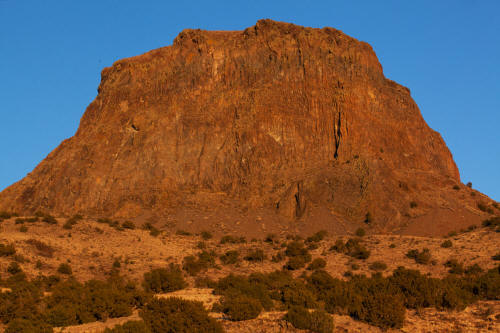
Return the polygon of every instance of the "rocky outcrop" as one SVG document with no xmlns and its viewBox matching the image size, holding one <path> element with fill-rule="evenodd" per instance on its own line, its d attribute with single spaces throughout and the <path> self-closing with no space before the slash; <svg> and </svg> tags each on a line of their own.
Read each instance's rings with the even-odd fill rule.
<svg viewBox="0 0 500 333">
<path fill-rule="evenodd" d="M 408 89 L 384 77 L 382 67 L 371 47 L 332 28 L 315 29 L 262 19 L 254 26 L 242 31 L 218 31 L 184 30 L 175 38 L 173 45 L 120 61 L 103 70 L 97 98 L 87 107 L 75 136 L 63 142 L 25 178 L 0 193 L 0 208 L 29 211 L 44 210 L 60 214 L 82 213 L 91 216 L 138 217 L 151 212 L 158 216 L 170 216 L 180 209 L 235 209 L 243 212 L 254 209 L 262 209 L 291 221 L 299 220 L 314 224 L 317 215 L 325 221 L 363 221 L 368 211 L 374 218 L 374 225 L 389 229 L 400 226 L 413 216 L 408 212 L 408 202 L 415 199 L 426 212 L 442 206 L 458 205 L 458 199 L 451 194 L 439 199 L 438 189 L 460 183 L 459 172 L 441 136 L 427 126 Z"/>
</svg>

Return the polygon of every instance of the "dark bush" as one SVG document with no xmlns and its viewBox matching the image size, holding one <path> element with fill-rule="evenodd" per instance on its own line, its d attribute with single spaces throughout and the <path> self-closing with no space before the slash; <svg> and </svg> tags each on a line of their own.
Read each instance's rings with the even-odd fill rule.
<svg viewBox="0 0 500 333">
<path fill-rule="evenodd" d="M 183 264 L 183 268 L 189 275 L 194 276 L 200 272 L 209 268 L 215 266 L 215 261 L 217 257 L 216 253 L 212 251 L 211 252 L 203 251 L 198 254 L 198 259 L 194 256 L 188 256 L 184 258 Z"/>
<path fill-rule="evenodd" d="M 340 253 L 344 253 L 346 252 L 346 248 L 344 242 L 341 240 L 343 239 L 339 239 L 337 240 L 336 240 L 335 244 L 331 246 L 330 251 L 334 251 Z"/>
<path fill-rule="evenodd" d="M 500 261 L 500 252 L 498 253 L 497 254 L 492 256 L 492 260 L 496 261 Z"/>
<path fill-rule="evenodd" d="M 49 224 L 57 224 L 57 220 L 52 216 L 50 215 L 45 215 L 44 217 L 43 215 L 42 221 Z"/>
<path fill-rule="evenodd" d="M 7 272 L 11 274 L 12 275 L 14 275 L 22 272 L 22 270 L 18 263 L 16 262 L 11 262 L 7 268 Z"/>
<path fill-rule="evenodd" d="M 210 232 L 206 231 L 202 231 L 200 235 L 201 235 L 202 239 L 207 240 L 212 238 L 213 236 Z"/>
<path fill-rule="evenodd" d="M 482 222 L 482 226 L 485 227 L 496 228 L 494 227 L 500 226 L 500 216 L 495 216 L 497 217 L 494 217 L 487 219 Z"/>
<path fill-rule="evenodd" d="M 292 307 L 285 315 L 284 319 L 292 324 L 296 328 L 301 329 L 308 330 L 312 332 L 323 333 L 332 333 L 334 328 L 333 318 L 328 314 L 323 311 L 318 310 L 311 312 L 305 308 L 301 307 Z"/>
<path fill-rule="evenodd" d="M 358 228 L 355 233 L 356 236 L 361 237 L 365 236 L 366 235 L 366 231 L 362 228 Z"/>
<path fill-rule="evenodd" d="M 285 259 L 285 255 L 283 251 L 279 251 L 274 255 L 272 256 L 271 261 L 275 263 L 281 262 L 282 261 Z"/>
<path fill-rule="evenodd" d="M 27 240 L 26 239 L 26 243 L 32 246 L 36 249 L 36 253 L 41 256 L 49 258 L 52 258 L 55 251 L 55 249 L 49 245 L 41 241 L 32 238 Z"/>
<path fill-rule="evenodd" d="M 326 236 L 328 234 L 327 231 L 323 230 L 320 230 L 311 236 L 306 239 L 306 243 L 317 242 L 319 242 L 323 240 Z"/>
<path fill-rule="evenodd" d="M 122 224 L 122 228 L 127 229 L 128 229 L 132 230 L 136 228 L 135 224 L 131 221 L 124 221 Z M 132 321 L 131 323 L 133 323 Z"/>
<path fill-rule="evenodd" d="M 370 212 L 369 212 L 365 215 L 365 219 L 364 222 L 368 224 L 369 224 L 373 222 L 373 218 Z"/>
<path fill-rule="evenodd" d="M 9 324 L 5 329 L 4 333 L 53 333 L 53 328 L 49 325 L 40 320 L 17 318 L 12 321 Z"/>
<path fill-rule="evenodd" d="M 414 249 L 408 251 L 406 255 L 409 258 L 414 259 L 416 263 L 425 265 L 429 263 L 431 259 L 431 255 L 429 249 L 425 248 L 421 251 Z"/>
<path fill-rule="evenodd" d="M 326 261 L 322 258 L 316 258 L 308 265 L 307 270 L 316 270 L 321 269 L 325 267 L 326 267 Z"/>
<path fill-rule="evenodd" d="M 416 208 L 418 206 L 417 202 L 413 201 L 411 201 L 410 204 L 410 208 Z"/>
<path fill-rule="evenodd" d="M 239 252 L 235 250 L 231 250 L 220 256 L 220 258 L 221 261 L 224 265 L 235 264 L 238 262 L 239 256 Z"/>
<path fill-rule="evenodd" d="M 266 258 L 266 256 L 263 250 L 261 249 L 253 249 L 243 258 L 246 260 L 252 262 L 263 262 Z"/>
<path fill-rule="evenodd" d="M 13 255 L 16 253 L 15 246 L 12 244 L 0 244 L 0 257 L 12 256 Z"/>
<path fill-rule="evenodd" d="M 72 269 L 70 265 L 66 263 L 61 263 L 58 267 L 57 272 L 63 274 L 67 275 L 71 275 L 72 273 Z"/>
<path fill-rule="evenodd" d="M 214 319 L 209 317 L 201 302 L 188 301 L 177 298 L 158 299 L 154 298 L 140 311 L 140 315 L 146 324 L 150 329 L 152 333 L 176 332 L 177 333 L 215 333 L 224 332 L 222 326 Z"/>
<path fill-rule="evenodd" d="M 443 248 L 451 248 L 453 244 L 452 243 L 450 240 L 445 240 L 440 246 Z"/>
<path fill-rule="evenodd" d="M 74 215 L 74 216 L 68 219 L 67 220 L 63 226 L 64 229 L 72 229 L 72 227 L 78 223 L 78 221 L 82 219 L 82 216 L 80 215 Z"/>
<path fill-rule="evenodd" d="M 176 231 L 176 235 L 187 236 L 191 236 L 192 234 L 193 233 L 183 230 L 180 229 Z"/>
<path fill-rule="evenodd" d="M 456 259 L 449 259 L 444 265 L 449 268 L 450 268 L 449 271 L 450 274 L 463 274 L 465 271 L 463 264 L 458 262 Z"/>
<path fill-rule="evenodd" d="M 270 233 L 272 234 L 267 234 L 267 235 L 264 240 L 264 242 L 272 244 L 275 242 L 278 242 L 278 238 L 276 234 L 274 234 Z"/>
<path fill-rule="evenodd" d="M 247 296 L 241 295 L 230 297 L 225 297 L 221 305 L 223 313 L 227 315 L 230 320 L 235 321 L 239 321 L 253 319 L 259 315 L 262 310 L 262 306 L 259 300 Z"/>
<path fill-rule="evenodd" d="M 369 268 L 374 271 L 383 271 L 387 269 L 387 265 L 383 262 L 379 261 L 375 261 L 369 265 Z"/>
<path fill-rule="evenodd" d="M 227 236 L 223 236 L 220 241 L 220 244 L 227 244 L 225 243 L 233 244 L 246 243 L 246 241 L 245 237 L 236 237 L 229 235 L 225 235 Z"/>
<path fill-rule="evenodd" d="M 168 268 L 162 268 L 154 269 L 144 274 L 144 279 L 143 284 L 145 291 L 151 291 L 157 293 L 164 293 L 184 289 L 187 285 L 181 272 L 180 268 L 176 265 L 171 264 Z"/>
<path fill-rule="evenodd" d="M 104 331 L 104 333 L 151 333 L 151 332 L 150 328 L 146 325 L 144 321 L 138 321 L 129 321 L 121 325 L 117 325 L 111 329 L 107 327 Z"/>
</svg>

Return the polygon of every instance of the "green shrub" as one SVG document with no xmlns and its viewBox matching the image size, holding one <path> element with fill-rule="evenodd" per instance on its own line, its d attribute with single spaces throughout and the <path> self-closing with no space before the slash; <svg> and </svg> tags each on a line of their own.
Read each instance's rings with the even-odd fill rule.
<svg viewBox="0 0 500 333">
<path fill-rule="evenodd" d="M 266 258 L 266 256 L 263 250 L 261 249 L 253 249 L 243 258 L 246 260 L 252 262 L 263 262 Z"/>
<path fill-rule="evenodd" d="M 346 248 L 344 242 L 343 243 L 342 239 L 339 239 L 337 240 L 336 240 L 335 244 L 331 246 L 330 251 L 334 251 L 338 253 L 344 253 L 346 252 Z"/>
<path fill-rule="evenodd" d="M 500 261 L 500 252 L 492 256 L 492 260 L 496 261 Z"/>
<path fill-rule="evenodd" d="M 227 315 L 230 320 L 235 321 L 239 321 L 253 319 L 259 315 L 262 310 L 262 305 L 257 299 L 242 295 L 236 295 L 238 296 L 225 297 L 221 305 L 223 313 Z"/>
<path fill-rule="evenodd" d="M 151 291 L 157 293 L 164 293 L 184 289 L 187 285 L 181 272 L 180 268 L 176 265 L 171 264 L 168 268 L 162 268 L 154 269 L 144 274 L 144 279 L 143 284 L 145 291 Z"/>
<path fill-rule="evenodd" d="M 224 265 L 235 264 L 238 262 L 239 256 L 239 252 L 235 250 L 231 250 L 220 256 L 220 258 L 221 261 Z"/>
<path fill-rule="evenodd" d="M 117 325 L 111 329 L 110 328 L 106 328 L 103 333 L 151 333 L 151 331 L 144 321 L 129 321 L 121 325 Z"/>
<path fill-rule="evenodd" d="M 374 292 L 368 297 L 364 297 L 359 304 L 354 304 L 353 307 L 350 311 L 351 316 L 357 319 L 382 328 L 402 328 L 406 311 L 401 298 L 399 295 L 393 295 L 382 292 Z"/>
<path fill-rule="evenodd" d="M 272 244 L 275 242 L 278 242 L 278 238 L 276 234 L 270 233 L 269 235 L 268 233 L 264 240 L 264 242 Z"/>
<path fill-rule="evenodd" d="M 361 237 L 365 236 L 366 235 L 366 231 L 362 228 L 358 228 L 355 233 L 356 236 Z"/>
<path fill-rule="evenodd" d="M 418 206 L 417 202 L 413 201 L 411 201 L 410 204 L 410 208 L 416 208 Z"/>
<path fill-rule="evenodd" d="M 279 251 L 274 255 L 272 256 L 271 261 L 275 263 L 281 262 L 282 261 L 285 259 L 285 255 L 283 251 Z"/>
<path fill-rule="evenodd" d="M 150 329 L 152 333 L 176 332 L 177 333 L 219 333 L 224 331 L 221 325 L 214 319 L 209 317 L 201 302 L 189 301 L 177 298 L 158 299 L 154 298 L 140 311 L 140 315 L 146 324 Z"/>
<path fill-rule="evenodd" d="M 496 216 L 491 218 L 490 218 L 483 221 L 482 224 L 483 227 L 487 227 L 494 228 L 500 226 L 500 216 Z"/>
<path fill-rule="evenodd" d="M 322 258 L 316 258 L 308 265 L 307 270 L 316 270 L 321 269 L 325 267 L 326 267 L 326 261 Z"/>
<path fill-rule="evenodd" d="M 58 267 L 57 272 L 66 275 L 71 275 L 72 273 L 72 269 L 70 265 L 66 263 L 61 263 Z"/>
<path fill-rule="evenodd" d="M 74 215 L 74 216 L 68 219 L 67 220 L 63 226 L 64 229 L 72 229 L 73 226 L 77 224 L 79 220 L 81 220 L 83 217 L 80 215 Z"/>
<path fill-rule="evenodd" d="M 364 222 L 368 224 L 371 224 L 373 222 L 373 218 L 370 212 L 367 212 L 365 216 L 365 218 Z"/>
<path fill-rule="evenodd" d="M 451 248 L 453 244 L 452 243 L 450 240 L 445 240 L 440 246 L 443 248 Z"/>
<path fill-rule="evenodd" d="M 28 227 L 27 227 L 23 225 L 23 227 L 22 225 L 19 229 L 20 232 L 26 233 L 28 231 Z"/>
<path fill-rule="evenodd" d="M 334 328 L 333 318 L 329 315 L 323 311 L 317 310 L 310 313 L 306 308 L 300 307 L 293 307 L 285 315 L 284 319 L 292 324 L 296 328 L 301 329 L 308 330 L 312 332 L 323 333 L 332 333 Z"/>
</svg>

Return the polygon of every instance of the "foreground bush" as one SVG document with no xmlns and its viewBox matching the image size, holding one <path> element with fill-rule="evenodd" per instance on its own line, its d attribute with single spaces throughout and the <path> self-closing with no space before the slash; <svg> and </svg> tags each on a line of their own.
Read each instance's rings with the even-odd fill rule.
<svg viewBox="0 0 500 333">
<path fill-rule="evenodd" d="M 10 322 L 4 332 L 7 333 L 53 333 L 53 328 L 49 325 L 41 321 L 24 319 L 16 319 Z"/>
<path fill-rule="evenodd" d="M 121 325 L 116 325 L 113 329 L 107 328 L 104 331 L 104 333 L 151 333 L 151 332 L 150 328 L 146 325 L 144 321 L 129 321 Z"/>
<path fill-rule="evenodd" d="M 152 333 L 215 333 L 224 332 L 222 326 L 214 319 L 208 316 L 208 312 L 204 308 L 201 302 L 188 301 L 177 298 L 158 299 L 154 298 L 140 311 L 140 315 Z"/>
<path fill-rule="evenodd" d="M 293 307 L 285 315 L 284 319 L 292 324 L 295 328 L 302 329 L 306 329 L 312 332 L 323 333 L 332 333 L 334 328 L 333 318 L 328 314 L 323 311 L 317 311 L 309 312 L 306 308 L 300 307 Z"/>
<path fill-rule="evenodd" d="M 222 312 L 226 314 L 230 320 L 235 321 L 239 321 L 253 319 L 257 317 L 262 310 L 262 306 L 259 300 L 246 296 L 241 295 L 233 297 L 228 297 L 224 299 L 221 305 L 222 309 Z"/>
<path fill-rule="evenodd" d="M 184 289 L 187 285 L 180 269 L 178 266 L 172 264 L 167 268 L 162 268 L 154 269 L 149 272 L 144 274 L 144 279 L 143 284 L 145 291 L 151 291 L 157 293 L 164 293 Z"/>
</svg>

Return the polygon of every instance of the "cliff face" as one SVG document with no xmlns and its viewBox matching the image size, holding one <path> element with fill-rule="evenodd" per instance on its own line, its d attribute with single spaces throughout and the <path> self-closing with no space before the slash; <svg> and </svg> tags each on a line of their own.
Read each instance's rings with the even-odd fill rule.
<svg viewBox="0 0 500 333">
<path fill-rule="evenodd" d="M 103 70 L 97 98 L 88 106 L 75 136 L 63 142 L 25 178 L 0 194 L 0 208 L 22 211 L 46 210 L 58 214 L 81 213 L 92 216 L 110 216 L 132 218 L 151 212 L 158 216 L 169 216 L 181 208 L 220 207 L 223 201 L 240 210 L 264 209 L 288 220 L 314 221 L 314 216 L 330 214 L 335 221 L 361 221 L 369 211 L 378 225 L 393 228 L 404 222 L 409 200 L 416 200 L 429 211 L 441 203 L 431 195 L 437 189 L 460 182 L 458 170 L 441 136 L 426 125 L 408 89 L 384 77 L 381 65 L 371 47 L 332 28 L 314 29 L 263 19 L 242 32 L 183 30 L 171 45 L 139 56 L 121 60 Z M 457 201 L 452 197 L 446 197 L 447 202 Z"/>
</svg>

